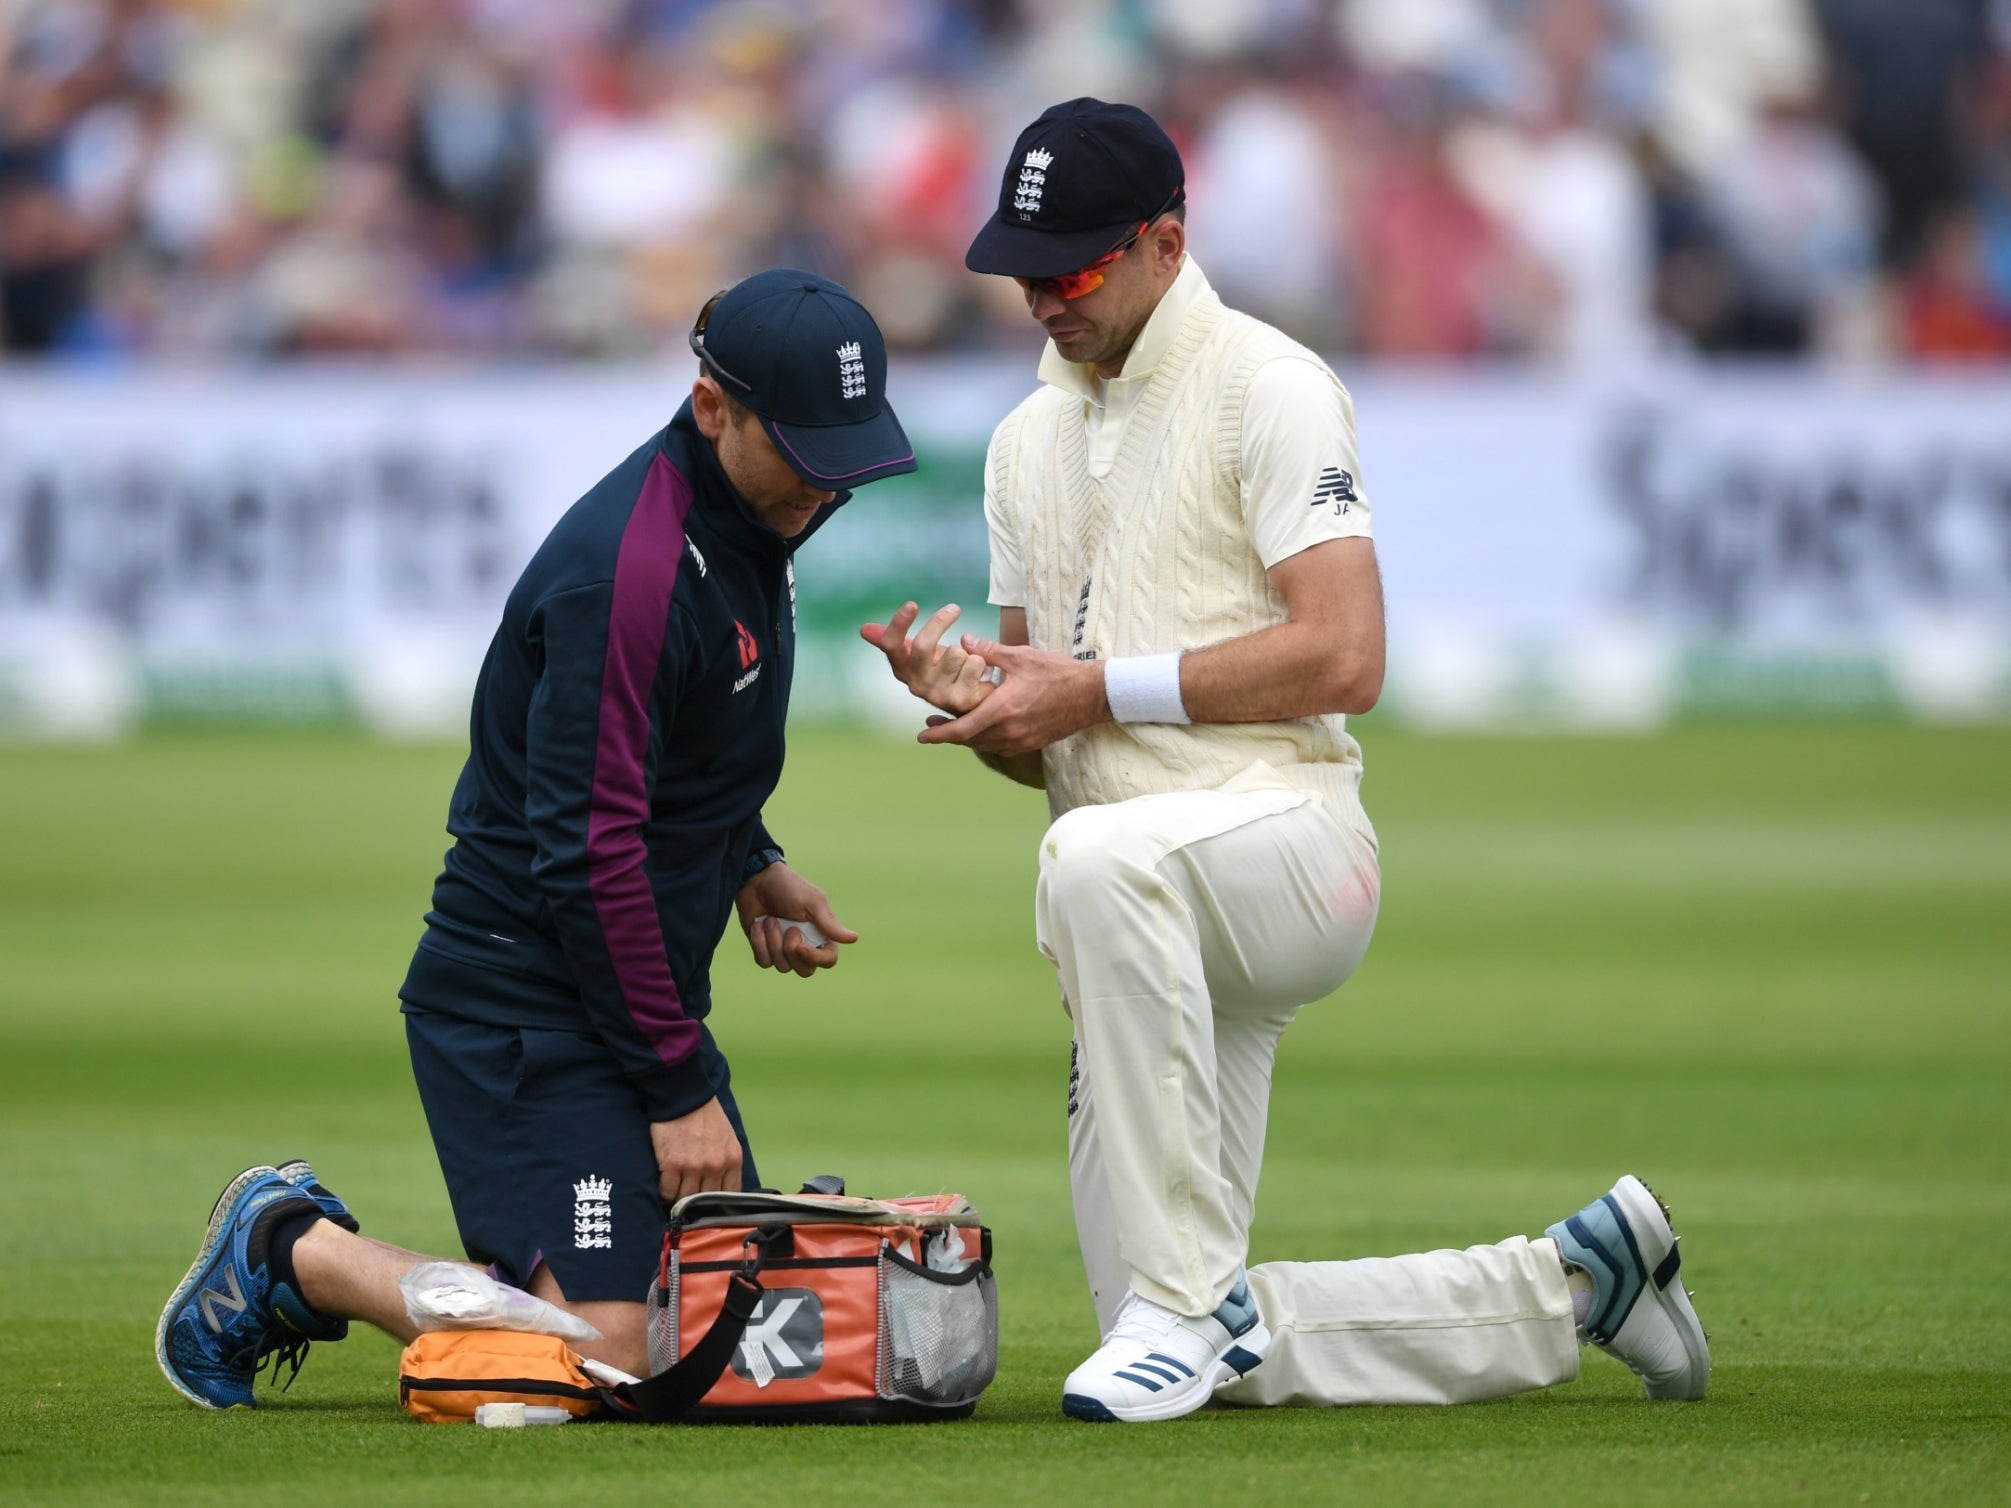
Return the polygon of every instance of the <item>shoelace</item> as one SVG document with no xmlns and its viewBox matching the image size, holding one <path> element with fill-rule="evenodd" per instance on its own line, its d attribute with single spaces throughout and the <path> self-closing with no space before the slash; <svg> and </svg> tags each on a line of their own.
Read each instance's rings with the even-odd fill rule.
<svg viewBox="0 0 2011 1508">
<path fill-rule="evenodd" d="M 282 1391 L 288 1390 L 304 1364 L 311 1345 L 307 1338 L 282 1325 L 273 1325 L 259 1332 L 244 1346 L 225 1359 L 225 1366 L 231 1369 L 248 1368 L 254 1380 L 269 1369 L 273 1380 L 279 1380 L 282 1367 L 290 1367 L 280 1385 Z"/>
<path fill-rule="evenodd" d="M 1109 1335 L 1111 1341 L 1122 1339 L 1154 1344 L 1170 1333 L 1178 1324 L 1178 1316 L 1140 1299 L 1134 1294 L 1127 1297 Z"/>
</svg>

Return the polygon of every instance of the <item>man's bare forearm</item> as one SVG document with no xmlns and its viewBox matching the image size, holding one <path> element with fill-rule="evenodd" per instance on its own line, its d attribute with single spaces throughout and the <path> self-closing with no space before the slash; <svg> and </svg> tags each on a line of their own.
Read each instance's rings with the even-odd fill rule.
<svg viewBox="0 0 2011 1508">
<path fill-rule="evenodd" d="M 1038 751 L 1009 756 L 996 755 L 979 750 L 974 750 L 981 762 L 994 771 L 1022 785 L 1037 789 L 1045 789 L 1042 756 Z"/>
<path fill-rule="evenodd" d="M 1331 540 L 1273 566 L 1271 577 L 1285 599 L 1291 617 L 1287 622 L 1186 654 L 1180 663 L 1182 700 L 1188 716 L 1199 723 L 1273 721 L 1330 713 L 1360 713 L 1371 709 L 1379 697 L 1385 670 L 1382 590 L 1372 545 L 1366 538 Z"/>
<path fill-rule="evenodd" d="M 1335 639 L 1319 625 L 1287 623 L 1185 654 L 1180 662 L 1182 701 L 1191 721 L 1226 723 L 1279 721 L 1336 712 L 1364 712 L 1375 704 L 1382 684 L 1382 657 L 1380 635 L 1368 643 Z"/>
</svg>

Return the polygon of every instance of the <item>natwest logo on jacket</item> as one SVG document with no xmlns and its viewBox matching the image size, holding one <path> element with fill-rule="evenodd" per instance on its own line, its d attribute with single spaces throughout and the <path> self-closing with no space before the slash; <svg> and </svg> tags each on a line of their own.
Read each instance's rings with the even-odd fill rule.
<svg viewBox="0 0 2011 1508">
<path fill-rule="evenodd" d="M 743 623 L 736 619 L 735 626 L 741 669 L 745 670 L 753 666 L 759 657 L 758 644 L 751 632 Z"/>
</svg>

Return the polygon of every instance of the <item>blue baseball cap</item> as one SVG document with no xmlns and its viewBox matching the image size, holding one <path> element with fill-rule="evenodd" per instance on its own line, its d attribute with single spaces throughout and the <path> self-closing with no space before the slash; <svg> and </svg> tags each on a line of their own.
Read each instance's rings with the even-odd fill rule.
<svg viewBox="0 0 2011 1508">
<path fill-rule="evenodd" d="M 839 284 L 805 270 L 775 269 L 752 276 L 707 302 L 690 334 L 690 347 L 722 389 L 755 413 L 784 460 L 810 485 L 837 491 L 918 469 L 915 452 L 885 396 L 887 357 L 882 334 L 868 311 Z"/>
<path fill-rule="evenodd" d="M 998 207 L 967 249 L 966 267 L 973 272 L 1032 279 L 1062 276 L 1096 260 L 1185 199 L 1184 169 L 1178 150 L 1163 128 L 1139 107 L 1082 97 L 1051 106 L 1018 136 L 1002 177 Z"/>
</svg>

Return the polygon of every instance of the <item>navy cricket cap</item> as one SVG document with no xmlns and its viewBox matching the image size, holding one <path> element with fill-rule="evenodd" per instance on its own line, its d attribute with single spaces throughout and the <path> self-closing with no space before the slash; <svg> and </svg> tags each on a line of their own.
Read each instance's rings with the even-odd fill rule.
<svg viewBox="0 0 2011 1508">
<path fill-rule="evenodd" d="M 1030 278 L 1056 277 L 1077 270 L 1112 249 L 1145 223 L 1175 207 L 1184 195 L 1184 169 L 1176 146 L 1157 122 L 1138 107 L 1083 97 L 1052 106 L 1018 136 L 1003 176 L 998 209 L 975 238 L 966 255 L 966 267 L 975 272 Z"/>
<path fill-rule="evenodd" d="M 691 347 L 723 390 L 754 412 L 785 461 L 809 484 L 837 491 L 918 469 L 914 450 L 885 396 L 887 357 L 882 334 L 868 311 L 837 283 L 804 270 L 776 269 L 753 275 L 707 303 L 690 335 Z"/>
</svg>

